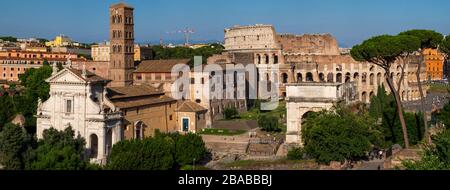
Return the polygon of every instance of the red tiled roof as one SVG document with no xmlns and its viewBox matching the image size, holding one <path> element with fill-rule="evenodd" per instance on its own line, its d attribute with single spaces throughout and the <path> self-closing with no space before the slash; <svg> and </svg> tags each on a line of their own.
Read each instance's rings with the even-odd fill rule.
<svg viewBox="0 0 450 190">
<path fill-rule="evenodd" d="M 150 86 L 146 85 L 132 85 L 134 86 L 116 87 L 109 87 L 108 90 L 108 96 L 111 100 L 118 99 L 131 98 L 148 96 L 157 95 L 164 95 L 164 92 L 160 90 Z"/>
<path fill-rule="evenodd" d="M 106 82 L 110 80 L 106 79 L 105 79 L 93 73 L 86 70 L 86 78 L 83 77 L 83 71 L 81 70 L 70 68 L 65 68 L 70 71 L 79 77 L 88 82 L 95 82 L 102 81 Z"/>
<path fill-rule="evenodd" d="M 178 105 L 177 111 L 180 112 L 200 112 L 207 111 L 207 109 L 203 107 L 198 104 L 188 100 L 184 101 L 183 101 L 179 107 Z"/>
<path fill-rule="evenodd" d="M 171 72 L 173 67 L 178 64 L 188 64 L 189 60 L 190 59 L 171 59 L 167 60 L 146 60 L 141 62 L 138 67 L 135 73 L 169 73 Z"/>
</svg>

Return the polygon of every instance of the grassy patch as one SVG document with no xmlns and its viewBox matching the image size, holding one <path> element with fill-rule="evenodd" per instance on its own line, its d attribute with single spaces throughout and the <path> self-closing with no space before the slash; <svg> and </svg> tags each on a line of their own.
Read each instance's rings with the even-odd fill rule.
<svg viewBox="0 0 450 190">
<path fill-rule="evenodd" d="M 180 170 L 211 170 L 210 168 L 203 166 L 199 165 L 199 166 L 196 165 L 195 167 L 191 165 L 185 165 L 181 167 Z"/>
<path fill-rule="evenodd" d="M 443 84 L 430 84 L 430 87 L 429 92 L 440 93 L 449 93 L 450 91 L 450 86 Z"/>
<path fill-rule="evenodd" d="M 259 110 L 254 108 L 246 112 L 239 115 L 238 119 L 243 120 L 257 120 L 258 116 L 261 115 L 274 116 L 279 118 L 286 115 L 286 103 L 285 101 L 281 101 L 280 100 L 279 105 L 276 109 L 268 111 Z"/>
<path fill-rule="evenodd" d="M 237 130 L 221 129 L 211 128 L 207 128 L 200 132 L 200 134 L 210 135 L 214 135 L 231 136 L 238 135 L 242 134 L 246 132 L 245 130 Z"/>
</svg>

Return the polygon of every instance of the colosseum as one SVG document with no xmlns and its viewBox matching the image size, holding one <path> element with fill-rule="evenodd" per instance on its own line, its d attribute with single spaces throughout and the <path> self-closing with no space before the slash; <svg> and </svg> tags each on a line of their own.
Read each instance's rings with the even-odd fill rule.
<svg viewBox="0 0 450 190">
<path fill-rule="evenodd" d="M 356 86 L 356 99 L 360 101 L 368 103 L 371 97 L 377 93 L 378 86 L 382 84 L 387 87 L 384 78 L 385 72 L 381 67 L 365 62 L 357 62 L 349 55 L 349 51 L 344 49 L 339 48 L 337 40 L 330 34 L 306 34 L 302 35 L 284 34 L 277 34 L 273 25 L 266 25 L 259 24 L 248 26 L 236 26 L 225 29 L 225 52 L 220 55 L 216 55 L 208 59 L 208 63 L 240 63 L 247 64 L 254 63 L 258 69 L 260 81 L 265 77 L 270 80 L 275 80 L 279 81 L 279 93 L 282 97 L 286 97 L 286 84 L 290 83 L 319 82 L 334 82 L 340 83 L 353 82 Z M 398 83 L 402 72 L 400 67 L 406 60 L 405 76 L 401 88 L 403 89 L 400 94 L 403 101 L 417 100 L 420 96 L 415 73 L 422 56 L 418 53 L 403 60 L 398 61 L 392 66 L 390 76 Z M 421 80 L 426 81 L 426 68 L 423 66 L 421 74 Z M 274 68 L 274 64 L 278 70 L 273 77 L 269 77 L 268 73 Z M 428 87 L 424 87 L 425 95 Z"/>
</svg>

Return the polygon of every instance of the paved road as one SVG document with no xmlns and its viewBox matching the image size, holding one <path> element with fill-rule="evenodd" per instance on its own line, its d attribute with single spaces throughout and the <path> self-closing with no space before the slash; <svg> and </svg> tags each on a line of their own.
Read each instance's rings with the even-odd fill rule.
<svg viewBox="0 0 450 190">
<path fill-rule="evenodd" d="M 450 94 L 442 93 L 431 93 L 427 95 L 425 102 L 425 107 L 427 111 L 428 112 L 432 111 L 434 107 L 438 108 L 439 109 L 443 108 L 444 105 L 448 102 L 449 102 Z M 416 100 L 418 101 L 414 101 L 404 102 L 403 105 L 406 110 L 420 110 L 421 106 L 421 104 L 420 100 Z"/>
<path fill-rule="evenodd" d="M 377 159 L 375 160 L 364 162 L 363 162 L 361 166 L 357 168 L 354 168 L 354 170 L 378 170 L 379 167 L 381 171 L 383 168 L 383 166 L 384 160 L 380 159 Z"/>
</svg>

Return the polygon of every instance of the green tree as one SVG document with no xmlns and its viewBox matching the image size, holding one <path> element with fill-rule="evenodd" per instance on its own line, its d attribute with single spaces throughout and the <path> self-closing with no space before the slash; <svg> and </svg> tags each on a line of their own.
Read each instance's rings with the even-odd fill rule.
<svg viewBox="0 0 450 190">
<path fill-rule="evenodd" d="M 450 53 L 450 35 L 447 35 L 442 41 L 440 45 L 439 46 L 439 50 L 444 54 L 444 58 L 447 64 L 448 64 L 448 61 Z"/>
<path fill-rule="evenodd" d="M 419 39 L 421 43 L 420 44 L 420 49 L 416 49 L 418 50 L 422 50 L 431 48 L 432 49 L 437 49 L 439 45 L 443 39 L 443 35 L 432 30 L 410 30 L 400 33 L 399 35 L 413 36 Z M 422 84 L 420 76 L 421 72 L 421 67 L 426 65 L 425 64 L 425 60 L 422 56 L 422 60 L 419 65 L 418 63 L 417 66 L 416 77 L 418 85 L 420 95 L 421 109 L 424 124 L 425 128 L 425 139 L 427 143 L 430 143 L 431 139 L 429 138 L 428 131 L 428 124 L 425 107 L 425 101 L 424 94 L 422 88 Z"/>
<path fill-rule="evenodd" d="M 172 169 L 174 164 L 174 159 L 173 155 L 174 149 L 174 142 L 167 138 L 162 138 L 159 137 L 155 138 L 148 138 L 141 140 L 122 141 L 117 143 L 113 146 L 107 167 L 108 169 L 117 170 L 165 170 Z"/>
<path fill-rule="evenodd" d="M 443 109 L 439 110 L 440 111 L 436 114 L 436 118 L 437 118 L 439 122 L 441 122 L 445 125 L 447 129 L 450 129 L 450 103 L 446 103 L 448 104 L 444 105 Z"/>
<path fill-rule="evenodd" d="M 13 42 L 17 42 L 17 38 L 16 37 L 8 36 L 3 36 L 1 37 L 0 38 L 1 40 L 6 41 Z"/>
<path fill-rule="evenodd" d="M 433 145 L 428 145 L 428 146 L 423 153 L 419 161 L 405 161 L 402 163 L 406 170 L 450 170 L 450 130 L 445 130 L 445 131 L 434 136 L 432 136 L 432 141 Z"/>
<path fill-rule="evenodd" d="M 281 130 L 279 120 L 276 116 L 273 116 L 265 114 L 260 114 L 258 117 L 258 123 L 259 127 L 261 127 L 263 131 L 272 132 L 277 132 Z"/>
<path fill-rule="evenodd" d="M 304 149 L 300 147 L 295 147 L 297 148 L 294 148 L 288 151 L 287 158 L 289 160 L 302 160 L 304 157 L 305 153 Z"/>
<path fill-rule="evenodd" d="M 201 136 L 191 133 L 189 133 L 185 135 L 181 135 L 176 139 L 175 144 L 175 157 L 176 161 L 179 166 L 189 165 L 201 161 L 207 154 L 207 150 Z"/>
<path fill-rule="evenodd" d="M 15 114 L 16 113 L 14 103 L 12 99 L 8 94 L 6 91 L 5 94 L 1 95 L 0 93 L 0 130 L 2 130 L 2 128 L 5 124 L 9 122 Z"/>
<path fill-rule="evenodd" d="M 390 146 L 394 144 L 404 144 L 401 125 L 398 119 L 397 110 L 395 103 L 395 98 L 391 94 L 387 94 L 384 88 L 384 86 L 380 86 L 378 89 L 377 95 L 372 97 L 369 109 L 369 114 L 373 119 L 377 121 L 379 129 L 383 134 L 385 143 L 384 146 Z M 403 115 L 405 116 L 405 121 L 407 128 L 408 135 L 410 143 L 414 145 L 420 142 L 424 135 L 424 126 L 423 121 L 421 117 L 422 113 L 408 113 L 403 111 Z"/>
<path fill-rule="evenodd" d="M 21 83 L 25 88 L 24 92 L 20 95 L 14 97 L 15 103 L 17 110 L 17 112 L 23 114 L 26 119 L 26 127 L 32 127 L 36 126 L 36 118 L 32 117 L 36 114 L 37 108 L 38 97 L 43 101 L 47 100 L 49 97 L 49 92 L 50 86 L 45 80 L 51 76 L 52 71 L 52 67 L 48 65 L 45 65 L 38 69 L 31 69 L 27 70 L 24 74 L 19 76 Z"/>
<path fill-rule="evenodd" d="M 442 41 L 440 45 L 439 46 L 440 51 L 447 55 L 447 59 L 448 57 L 448 56 L 450 53 L 450 35 L 447 35 Z"/>
<path fill-rule="evenodd" d="M 225 108 L 224 111 L 224 116 L 226 120 L 230 120 L 238 116 L 239 114 L 238 110 L 237 109 L 233 107 L 228 107 L 230 108 Z"/>
<path fill-rule="evenodd" d="M 38 146 L 35 150 L 31 151 L 28 156 L 29 160 L 26 166 L 27 169 L 36 170 L 83 170 L 87 169 L 91 167 L 87 158 L 85 154 L 85 140 L 78 135 L 76 138 L 74 132 L 70 126 L 63 131 L 59 131 L 53 128 L 43 131 L 43 139 L 38 141 Z"/>
<path fill-rule="evenodd" d="M 142 140 L 122 141 L 114 145 L 107 166 L 108 169 L 119 170 L 164 170 L 175 169 L 201 161 L 207 154 L 207 150 L 201 136 L 194 134 L 181 135 L 177 133 L 171 134 L 167 134 L 156 132 L 155 136 L 151 138 L 146 138 Z"/>
<path fill-rule="evenodd" d="M 327 164 L 332 161 L 358 160 L 359 159 L 365 157 L 366 153 L 371 150 L 372 146 L 380 146 L 381 138 L 380 132 L 375 129 L 374 123 L 367 114 L 363 115 L 356 115 L 346 108 L 338 107 L 333 111 L 324 111 L 314 114 L 309 114 L 302 125 L 302 136 L 304 143 L 304 148 L 307 154 L 312 157 L 315 158 L 318 163 L 323 163 Z"/>
<path fill-rule="evenodd" d="M 400 59 L 405 55 L 413 52 L 420 48 L 420 40 L 415 37 L 407 35 L 392 36 L 388 35 L 384 35 L 371 38 L 358 45 L 355 45 L 350 52 L 352 57 L 357 61 L 366 61 L 370 63 L 374 64 L 384 69 L 385 73 L 385 79 L 391 91 L 394 96 L 397 107 L 397 112 L 402 127 L 402 131 L 404 136 L 404 143 L 406 148 L 409 148 L 409 143 L 407 130 L 405 121 L 403 113 L 401 110 L 403 110 L 399 93 L 400 88 L 395 88 L 394 84 L 393 79 L 390 75 L 391 67 L 395 62 L 396 60 Z M 405 75 L 402 73 L 402 77 Z"/>
<path fill-rule="evenodd" d="M 20 127 L 10 123 L 8 123 L 0 133 L 0 162 L 6 169 L 11 170 L 17 170 L 24 169 L 26 161 L 26 152 L 32 149 L 35 144 L 31 135 L 27 134 L 25 130 Z"/>
</svg>

